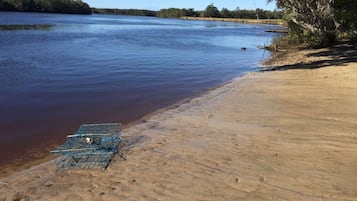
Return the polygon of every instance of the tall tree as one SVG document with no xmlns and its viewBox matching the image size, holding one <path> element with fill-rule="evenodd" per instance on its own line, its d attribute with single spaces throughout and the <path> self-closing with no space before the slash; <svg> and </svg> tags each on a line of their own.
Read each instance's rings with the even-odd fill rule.
<svg viewBox="0 0 357 201">
<path fill-rule="evenodd" d="M 277 6 L 285 11 L 285 18 L 288 23 L 290 31 L 304 41 L 316 45 L 324 46 L 336 39 L 336 36 L 346 38 L 346 36 L 353 40 L 357 40 L 357 0 L 276 0 Z M 267 0 L 270 2 L 273 0 Z"/>
<path fill-rule="evenodd" d="M 220 17 L 220 13 L 218 9 L 213 4 L 209 4 L 211 5 L 208 5 L 203 13 L 203 17 Z"/>
<path fill-rule="evenodd" d="M 334 0 L 277 0 L 277 7 L 285 10 L 285 18 L 288 22 L 289 27 L 291 32 L 295 32 L 295 34 L 308 40 L 312 42 L 314 46 L 324 46 L 333 41 L 335 37 L 338 24 L 334 17 L 334 13 L 333 4 Z"/>
<path fill-rule="evenodd" d="M 221 13 L 220 11 L 221 17 L 226 18 L 231 18 L 232 16 L 231 12 L 226 8 L 222 8 Z"/>
<path fill-rule="evenodd" d="M 289 19 L 297 25 L 302 27 L 302 28 L 311 32 L 315 32 L 319 31 L 321 32 L 335 29 L 334 24 L 333 11 L 332 6 L 333 0 L 278 0 L 277 3 L 278 7 L 281 8 L 286 9 L 287 14 L 289 15 Z"/>
</svg>

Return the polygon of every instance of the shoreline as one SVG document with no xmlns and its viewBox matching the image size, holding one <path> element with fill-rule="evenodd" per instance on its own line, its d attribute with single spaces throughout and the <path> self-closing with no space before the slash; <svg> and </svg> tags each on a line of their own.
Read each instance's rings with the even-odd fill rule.
<svg viewBox="0 0 357 201">
<path fill-rule="evenodd" d="M 247 71 L 249 72 L 242 73 L 242 75 L 232 79 L 232 80 L 224 82 L 214 87 L 208 88 L 204 91 L 191 97 L 180 100 L 173 104 L 156 110 L 145 115 L 137 119 L 122 125 L 122 130 L 128 130 L 133 127 L 137 126 L 144 123 L 149 119 L 155 116 L 165 112 L 179 108 L 180 106 L 189 104 L 194 99 L 202 97 L 209 95 L 209 93 L 225 86 L 236 80 L 238 80 L 247 75 L 251 73 L 255 73 L 257 71 Z M 39 159 L 32 161 L 28 161 L 21 165 L 12 164 L 7 166 L 7 165 L 0 166 L 6 169 L 6 170 L 3 170 L 3 173 L 0 173 L 0 182 L 4 179 L 9 178 L 23 172 L 25 172 L 38 166 L 43 166 L 43 164 L 53 164 L 58 157 L 55 155 L 51 154 Z M 54 148 L 58 146 L 53 144 L 50 147 Z M 37 154 L 45 154 L 40 152 Z M 14 168 L 16 170 L 8 170 Z"/>
<path fill-rule="evenodd" d="M 181 19 L 186 20 L 191 20 L 210 21 L 214 21 L 233 22 L 250 24 L 262 24 L 279 25 L 286 25 L 286 23 L 284 20 L 280 19 L 249 19 L 231 18 L 223 18 L 205 17 L 181 17 Z"/>
<path fill-rule="evenodd" d="M 169 116 L 173 115 L 178 111 L 183 111 L 195 106 L 198 102 L 196 101 L 203 102 L 207 101 L 213 97 L 215 97 L 219 94 L 225 93 L 227 89 L 233 88 L 232 84 L 233 85 L 243 80 L 247 77 L 251 75 L 255 75 L 255 73 L 260 73 L 257 71 L 252 71 L 241 74 L 242 75 L 232 79 L 217 86 L 209 88 L 206 90 L 198 94 L 188 98 L 179 101 L 169 106 L 161 108 L 142 117 L 126 124 L 122 125 L 122 133 L 127 135 L 122 135 L 124 138 L 124 142 L 126 137 L 134 137 L 130 134 L 137 129 L 143 130 L 147 129 L 151 129 L 157 126 L 156 123 L 152 123 L 153 119 L 159 118 L 163 116 Z M 8 174 L 0 178 L 0 184 L 4 181 L 15 177 L 19 177 L 32 171 L 36 171 L 45 167 L 47 168 L 48 165 L 52 166 L 55 165 L 55 161 L 58 157 L 51 155 L 40 160 L 36 161 L 32 163 L 27 163 L 23 166 L 26 168 L 18 168 L 21 170 L 11 172 Z M 132 148 L 127 146 L 124 150 Z M 133 145 L 130 141 L 129 146 Z M 118 159 L 118 156 L 114 157 Z M 262 64 L 258 65 L 261 66 Z M 76 169 L 73 170 L 76 171 Z"/>
<path fill-rule="evenodd" d="M 79 122 L 86 123 L 91 122 L 91 118 L 87 118 L 83 117 L 78 118 L 72 117 L 71 120 L 60 122 L 66 124 L 66 126 L 62 126 L 62 129 L 53 124 L 57 124 L 52 121 L 45 126 L 44 125 L 28 130 L 33 132 L 30 134 L 20 129 L 17 130 L 17 128 L 21 128 L 25 126 L 20 127 L 16 127 L 16 123 L 11 123 L 15 121 L 15 120 L 9 121 L 10 123 L 4 122 L 4 132 L 8 134 L 7 136 L 22 136 L 20 137 L 15 138 L 7 137 L 10 139 L 8 145 L 4 144 L 3 146 L 2 159 L 0 167 L 0 177 L 3 177 L 3 175 L 8 175 L 21 169 L 24 169 L 21 167 L 28 167 L 43 161 L 42 159 L 45 154 L 47 158 L 54 158 L 49 155 L 49 151 L 54 148 L 55 148 L 54 144 L 58 143 L 64 140 L 65 138 L 64 134 L 76 131 L 74 127 L 81 123 Z M 31 116 L 31 112 L 26 112 L 27 115 L 20 115 L 25 112 L 23 112 L 19 115 L 17 115 L 15 119 L 20 122 L 27 122 L 28 126 L 29 125 L 36 125 L 30 122 L 31 119 L 36 119 L 40 122 L 47 122 L 48 118 L 55 118 L 59 120 L 65 118 L 65 116 L 69 114 L 72 115 L 69 111 L 68 107 L 64 109 L 60 116 L 59 114 L 54 115 L 59 117 L 53 117 L 50 115 L 43 115 L 44 114 L 50 114 L 45 108 L 50 108 L 48 109 L 54 108 L 52 103 L 48 100 L 53 96 L 47 96 L 44 98 L 42 97 L 37 99 L 42 102 L 33 103 L 33 105 L 26 104 L 28 107 L 25 108 L 36 108 L 38 109 L 42 108 L 42 117 L 41 120 L 39 113 L 37 118 L 30 118 L 26 116 Z M 177 88 L 180 90 L 180 94 L 174 94 L 170 97 L 156 98 L 156 100 L 160 99 L 163 103 L 159 101 L 153 101 L 157 103 L 155 104 L 148 103 L 151 101 L 142 101 L 147 103 L 144 109 L 149 108 L 150 112 L 155 110 L 159 107 L 163 107 L 163 104 L 167 105 L 179 100 L 184 96 L 188 97 L 195 93 L 194 91 L 199 90 L 208 86 L 204 86 L 210 82 L 202 82 L 198 88 L 194 90 L 182 90 L 180 86 Z M 118 119 L 119 114 L 120 121 L 125 123 L 130 121 L 144 114 L 148 113 L 147 111 L 139 108 L 137 113 L 140 115 L 134 114 L 134 118 L 131 118 L 127 121 L 126 121 L 125 117 L 127 112 L 123 112 L 115 115 L 116 117 L 109 121 L 115 121 L 115 118 Z M 6 25 L 6 29 L 15 28 L 27 30 L 28 29 L 34 29 L 41 28 L 36 25 Z M 33 136 L 28 138 L 29 140 L 22 140 L 26 146 L 21 146 L 17 145 L 22 141 L 17 142 L 14 140 L 18 138 L 23 139 L 22 135 L 23 136 Z M 71 102 L 69 101 L 61 101 L 59 98 L 56 104 L 56 108 L 66 107 L 66 104 L 60 102 Z M 118 105 L 117 102 L 111 102 L 114 106 L 111 108 L 117 108 L 122 109 L 120 108 L 126 106 L 125 102 Z M 86 103 L 92 107 L 99 103 L 101 102 L 94 101 L 89 101 L 92 103 Z M 23 104 L 22 101 L 18 101 L 18 103 L 13 102 L 13 105 L 17 105 L 16 108 L 18 108 Z M 98 106 L 102 109 L 95 109 L 102 113 L 107 116 L 105 111 L 100 111 L 106 107 Z M 155 90 L 155 84 L 150 90 L 144 90 L 149 91 Z M 47 17 L 40 15 L 35 15 L 39 18 Z M 77 112 L 75 116 L 81 116 L 77 114 L 80 114 L 84 112 Z M 128 109 L 129 114 L 133 114 L 133 110 L 129 111 Z M 119 98 L 115 99 L 115 97 L 111 100 L 122 100 Z M 220 79 L 214 79 L 215 81 L 220 82 Z M 78 96 L 75 94 L 70 94 L 74 97 Z M 43 88 L 46 88 L 47 85 L 43 84 Z M 26 15 L 30 13 L 26 13 L 25 17 L 30 17 Z M 138 99 L 141 105 L 141 100 L 140 98 Z M 135 101 L 128 101 L 133 103 L 134 105 Z M 212 78 L 217 77 L 213 74 Z M 73 81 L 75 83 L 80 84 L 79 82 Z M 234 60 L 234 54 L 231 54 Z M 34 93 L 34 90 L 31 90 L 31 93 Z M 78 95 L 79 98 L 84 95 Z M 170 98 L 172 97 L 180 97 L 178 98 Z M 78 122 L 76 123 L 70 123 L 68 122 Z M 107 113 L 110 114 L 110 109 Z M 13 147 L 12 144 L 17 144 Z M 222 77 L 223 80 L 227 78 Z M 5 109 L 4 114 L 7 113 Z M 39 20 L 38 23 L 42 23 Z M 45 24 L 44 26 L 50 26 Z M 125 91 L 129 93 L 131 91 Z M 176 63 L 180 66 L 181 64 Z M 110 101 L 107 103 L 111 104 Z M 25 14 L 24 12 L 20 14 Z M 54 61 L 54 66 L 56 63 Z M 44 152 L 39 152 L 44 150 Z M 61 65 L 60 63 L 57 65 Z M 40 66 L 43 64 L 39 64 Z M 14 149 L 10 148 L 14 147 Z M 199 80 L 199 73 L 198 78 Z M 157 97 L 156 96 L 151 97 Z M 33 110 L 29 109 L 27 110 Z M 98 117 L 97 122 L 99 118 Z M 34 127 L 30 126 L 28 127 Z M 22 134 L 26 133 L 28 134 Z"/>
<path fill-rule="evenodd" d="M 210 99 L 211 93 L 215 94 L 220 91 L 224 91 L 225 87 L 231 88 L 232 82 L 237 82 L 250 74 L 254 74 L 259 72 L 253 71 L 250 72 L 247 72 L 229 81 L 223 83 L 217 86 L 209 88 L 202 92 L 198 94 L 188 98 L 186 98 L 166 107 L 161 108 L 155 111 L 145 115 L 138 119 L 130 122 L 126 124 L 122 125 L 122 133 L 130 133 L 131 128 L 133 130 L 138 129 L 135 127 L 141 127 L 143 126 L 149 129 L 153 127 L 150 123 L 147 125 L 151 118 L 157 118 L 157 116 L 166 115 L 166 113 L 170 113 L 173 111 L 178 110 L 180 111 L 188 108 L 193 106 L 193 102 L 197 99 Z M 58 157 L 50 155 L 42 159 L 31 162 L 27 162 L 27 163 L 20 167 L 16 168 L 18 170 L 12 171 L 8 171 L 8 173 L 4 173 L 2 177 L 0 177 L 0 183 L 10 178 L 17 177 L 42 167 L 49 165 L 53 166 L 55 163 L 55 161 Z M 9 166 L 5 168 L 11 168 L 14 166 Z M 130 135 L 126 136 L 123 137 L 130 137 Z"/>
<path fill-rule="evenodd" d="M 124 128 L 123 137 L 127 144 L 124 150 L 128 159 L 122 162 L 117 156 L 106 171 L 90 170 L 56 170 L 54 160 L 4 178 L 0 179 L 0 199 L 7 200 L 21 199 L 48 200 L 152 200 L 158 199 L 169 200 L 317 200 L 353 200 L 357 195 L 357 182 L 353 176 L 357 174 L 357 160 L 354 156 L 357 150 L 356 117 L 357 108 L 352 107 L 357 100 L 357 63 L 350 56 L 355 54 L 355 50 L 335 50 L 324 49 L 300 51 L 296 53 L 289 53 L 285 59 L 274 61 L 275 71 L 250 73 L 212 90 L 177 105 L 172 106 L 163 111 L 159 111 L 133 125 Z"/>
</svg>

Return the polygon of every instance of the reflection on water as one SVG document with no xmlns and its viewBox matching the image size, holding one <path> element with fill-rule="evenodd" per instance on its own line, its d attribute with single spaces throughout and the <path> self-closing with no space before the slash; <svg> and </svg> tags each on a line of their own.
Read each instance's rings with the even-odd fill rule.
<svg viewBox="0 0 357 201">
<path fill-rule="evenodd" d="M 16 30 L 48 30 L 54 26 L 55 25 L 45 24 L 41 24 L 35 25 L 37 24 L 29 25 L 24 24 L 22 25 L 0 25 L 0 31 L 7 30 L 11 31 Z"/>
<path fill-rule="evenodd" d="M 41 154 L 31 158 L 35 152 L 46 153 L 51 145 L 60 143 L 67 134 L 75 132 L 80 124 L 108 122 L 130 122 L 158 109 L 207 90 L 255 68 L 259 60 L 263 58 L 264 51 L 256 48 L 257 45 L 265 44 L 272 39 L 273 34 L 264 32 L 269 26 L 250 25 L 222 22 L 189 21 L 148 17 L 119 16 L 109 15 L 69 15 L 38 13 L 12 13 L 0 12 L 0 20 L 2 27 L 0 34 L 0 164 L 11 164 L 16 157 L 19 163 L 42 156 Z M 248 51 L 241 51 L 241 47 L 246 47 Z"/>
</svg>

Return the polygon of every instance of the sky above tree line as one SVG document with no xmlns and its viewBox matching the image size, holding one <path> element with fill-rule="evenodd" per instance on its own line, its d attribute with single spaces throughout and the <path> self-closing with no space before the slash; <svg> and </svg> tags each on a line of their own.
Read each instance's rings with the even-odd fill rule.
<svg viewBox="0 0 357 201">
<path fill-rule="evenodd" d="M 209 0 L 82 0 L 87 3 L 92 7 L 101 8 L 112 8 L 129 9 L 131 8 L 136 9 L 140 9 L 157 10 L 165 8 L 193 8 L 196 10 L 203 10 L 211 3 L 219 9 L 226 8 L 230 10 L 234 10 L 238 7 L 241 9 L 246 9 L 253 10 L 257 8 L 268 10 L 272 10 L 276 9 L 275 2 L 267 3 L 267 0 L 215 0 L 217 1 Z"/>
</svg>

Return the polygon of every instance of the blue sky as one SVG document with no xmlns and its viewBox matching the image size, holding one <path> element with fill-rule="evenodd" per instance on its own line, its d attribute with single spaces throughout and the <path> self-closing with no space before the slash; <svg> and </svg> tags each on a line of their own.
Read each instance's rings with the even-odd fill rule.
<svg viewBox="0 0 357 201">
<path fill-rule="evenodd" d="M 275 2 L 267 4 L 267 0 L 215 0 L 217 1 L 211 0 L 82 0 L 88 3 L 91 7 L 104 8 L 128 8 L 143 9 L 158 10 L 164 8 L 172 8 L 170 7 L 179 8 L 193 8 L 196 10 L 205 10 L 206 6 L 212 3 L 219 9 L 223 7 L 228 8 L 230 11 L 238 7 L 241 9 L 251 9 L 260 8 L 269 10 L 273 10 L 275 7 Z"/>
</svg>

